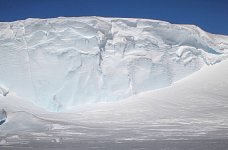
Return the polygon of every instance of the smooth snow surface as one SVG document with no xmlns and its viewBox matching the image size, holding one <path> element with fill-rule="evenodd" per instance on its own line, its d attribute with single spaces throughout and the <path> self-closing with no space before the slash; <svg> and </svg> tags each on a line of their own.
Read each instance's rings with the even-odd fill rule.
<svg viewBox="0 0 228 150">
<path fill-rule="evenodd" d="M 97 102 L 104 102 L 121 100 L 142 92 L 163 88 L 199 70 L 202 66 L 215 64 L 227 58 L 228 54 L 228 36 L 214 35 L 205 32 L 195 26 L 189 25 L 178 25 L 156 20 L 91 17 L 61 18 L 51 19 L 30 19 L 19 21 L 4 23 L 0 23 L 0 84 L 5 86 L 0 86 L 0 95 L 6 96 L 8 93 L 8 89 L 23 98 L 34 102 L 40 106 L 50 111 L 61 111 L 68 110 L 73 106 Z"/>
<path fill-rule="evenodd" d="M 0 110 L 4 108 L 7 113 L 7 121 L 0 126 L 0 150 L 10 150 L 14 149 L 25 150 L 29 149 L 38 150 L 61 150 L 65 149 L 69 150 L 73 150 L 77 149 L 82 150 L 132 150 L 136 149 L 153 150 L 228 150 L 228 66 L 228 59 L 224 61 L 212 66 L 208 66 L 193 74 L 175 83 L 169 87 L 153 91 L 142 93 L 121 101 L 105 103 L 87 104 L 83 106 L 78 106 L 68 112 L 56 113 L 48 112 L 30 102 L 17 97 L 10 93 L 5 97 L 0 97 Z"/>
</svg>

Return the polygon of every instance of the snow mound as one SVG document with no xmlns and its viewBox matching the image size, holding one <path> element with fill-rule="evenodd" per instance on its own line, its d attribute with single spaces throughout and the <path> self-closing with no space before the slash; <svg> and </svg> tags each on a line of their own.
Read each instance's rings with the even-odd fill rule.
<svg viewBox="0 0 228 150">
<path fill-rule="evenodd" d="M 33 101 L 45 108 L 52 111 L 60 111 L 79 104 L 103 101 L 116 101 L 144 91 L 152 90 L 165 87 L 170 85 L 174 82 L 198 70 L 203 66 L 208 65 L 212 65 L 225 59 L 228 55 L 228 36 L 215 35 L 207 33 L 195 26 L 189 25 L 178 25 L 156 20 L 91 17 L 62 18 L 44 19 L 30 19 L 5 23 L 0 23 L 0 83 L 8 87 L 18 95 L 24 97 Z"/>
</svg>

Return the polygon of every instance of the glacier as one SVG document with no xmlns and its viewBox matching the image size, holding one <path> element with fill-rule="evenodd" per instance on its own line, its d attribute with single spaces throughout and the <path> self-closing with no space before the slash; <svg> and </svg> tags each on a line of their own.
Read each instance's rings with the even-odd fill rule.
<svg viewBox="0 0 228 150">
<path fill-rule="evenodd" d="M 228 150 L 228 143 L 228 58 L 228 36 L 212 34 L 205 31 L 194 25 L 172 24 L 164 21 L 134 18 L 108 18 L 92 16 L 88 17 L 64 17 L 45 19 L 36 19 L 32 18 L 10 22 L 0 22 L 0 150 L 10 150 L 14 149 L 23 150 L 31 149 L 36 150 L 60 150 L 64 149 L 73 150 L 77 149 L 84 150 L 90 149 L 105 150 L 131 150 L 135 149 L 156 150 Z"/>
<path fill-rule="evenodd" d="M 193 25 L 179 25 L 157 20 L 121 18 L 83 17 L 61 17 L 49 19 L 29 19 L 12 22 L 0 22 L 0 83 L 19 96 L 34 102 L 50 111 L 62 111 L 67 110 L 74 106 L 90 103 L 116 101 L 126 98 L 139 93 L 166 87 L 198 70 L 203 66 L 216 64 L 228 57 L 228 39 L 226 36 L 210 34 Z"/>
</svg>

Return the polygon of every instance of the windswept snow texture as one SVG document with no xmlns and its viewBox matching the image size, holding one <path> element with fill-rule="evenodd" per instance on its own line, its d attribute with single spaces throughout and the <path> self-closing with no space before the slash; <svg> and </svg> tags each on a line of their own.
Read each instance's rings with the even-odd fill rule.
<svg viewBox="0 0 228 150">
<path fill-rule="evenodd" d="M 198 70 L 203 66 L 207 65 L 211 65 L 221 61 L 227 57 L 228 51 L 228 37 L 206 33 L 197 27 L 189 25 L 178 25 L 156 20 L 136 19 L 105 18 L 97 17 L 78 17 L 76 18 L 32 19 L 5 23 L 0 23 L 0 84 L 2 84 L 19 95 L 35 102 L 46 109 L 53 111 L 58 111 L 65 110 L 74 105 L 102 101 L 114 101 L 122 99 L 138 93 L 165 87 L 182 78 Z"/>
</svg>

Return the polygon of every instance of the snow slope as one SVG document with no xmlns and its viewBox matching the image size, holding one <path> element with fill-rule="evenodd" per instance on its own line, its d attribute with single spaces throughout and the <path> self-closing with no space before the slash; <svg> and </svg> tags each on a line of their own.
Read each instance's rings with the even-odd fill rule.
<svg viewBox="0 0 228 150">
<path fill-rule="evenodd" d="M 124 100 L 115 102 L 90 104 L 78 106 L 70 111 L 59 113 L 52 113 L 42 109 L 26 100 L 21 99 L 10 93 L 5 97 L 0 98 L 0 109 L 5 109 L 8 117 L 6 123 L 0 126 L 0 149 L 32 149 L 36 150 L 47 149 L 97 149 L 101 150 L 114 149 L 123 149 L 130 150 L 134 149 L 175 150 L 227 150 L 228 146 L 228 92 L 228 59 L 213 66 L 208 66 L 193 74 L 175 83 L 169 87 L 139 94 Z"/>
<path fill-rule="evenodd" d="M 0 88 L 0 93 L 14 92 L 19 96 L 31 101 L 50 111 L 62 111 L 81 104 L 97 102 L 117 101 L 142 92 L 153 90 L 169 86 L 176 81 L 185 77 L 206 65 L 213 65 L 227 58 L 228 54 L 228 36 L 215 35 L 207 33 L 196 26 L 188 25 L 178 25 L 156 20 L 91 17 L 87 17 L 65 18 L 61 17 L 50 19 L 30 19 L 12 22 L 4 22 L 0 23 L 0 84 L 6 88 Z"/>
</svg>

